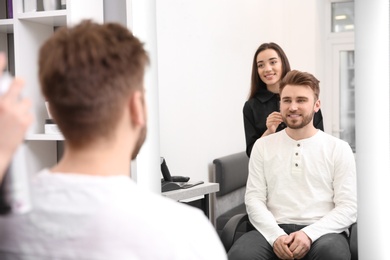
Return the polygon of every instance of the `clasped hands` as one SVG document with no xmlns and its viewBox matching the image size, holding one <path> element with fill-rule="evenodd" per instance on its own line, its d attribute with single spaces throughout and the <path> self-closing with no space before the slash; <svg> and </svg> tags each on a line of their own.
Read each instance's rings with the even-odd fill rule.
<svg viewBox="0 0 390 260">
<path fill-rule="evenodd" d="M 278 258 L 283 259 L 302 259 L 307 253 L 310 249 L 312 242 L 310 238 L 302 231 L 297 231 L 295 232 L 289 234 L 291 235 L 283 235 L 278 237 L 274 243 L 273 249 Z"/>
</svg>

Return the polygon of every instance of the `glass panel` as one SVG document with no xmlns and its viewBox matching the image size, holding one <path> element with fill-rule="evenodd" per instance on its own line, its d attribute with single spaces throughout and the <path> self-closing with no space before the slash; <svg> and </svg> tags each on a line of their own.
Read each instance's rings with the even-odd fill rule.
<svg viewBox="0 0 390 260">
<path fill-rule="evenodd" d="M 354 31 L 354 2 L 352 1 L 350 2 L 344 2 L 332 3 L 332 13 L 331 11 L 332 19 L 331 17 L 332 23 L 332 32 Z"/>
<path fill-rule="evenodd" d="M 340 138 L 348 142 L 355 153 L 356 150 L 355 139 L 355 82 L 354 59 L 354 51 L 340 51 L 340 130 L 341 128 Z"/>
</svg>

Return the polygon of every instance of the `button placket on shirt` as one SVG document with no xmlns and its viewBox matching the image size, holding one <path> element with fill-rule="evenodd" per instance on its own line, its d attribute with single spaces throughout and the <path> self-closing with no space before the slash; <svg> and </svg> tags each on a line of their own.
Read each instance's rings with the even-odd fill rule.
<svg viewBox="0 0 390 260">
<path fill-rule="evenodd" d="M 295 148 L 293 150 L 292 170 L 293 173 L 301 173 L 302 168 L 301 167 L 302 159 L 301 154 L 301 150 L 302 148 L 300 143 L 297 143 L 295 146 Z"/>
</svg>

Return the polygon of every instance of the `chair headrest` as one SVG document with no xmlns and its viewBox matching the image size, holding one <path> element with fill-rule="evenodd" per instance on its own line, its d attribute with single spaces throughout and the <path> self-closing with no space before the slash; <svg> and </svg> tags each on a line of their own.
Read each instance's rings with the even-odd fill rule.
<svg viewBox="0 0 390 260">
<path fill-rule="evenodd" d="M 245 151 L 237 153 L 215 159 L 213 162 L 215 171 L 215 176 L 216 182 L 220 184 L 220 189 L 216 196 L 222 196 L 233 191 L 242 187 L 246 186 L 247 179 L 248 175 L 248 167 L 249 159 Z"/>
</svg>

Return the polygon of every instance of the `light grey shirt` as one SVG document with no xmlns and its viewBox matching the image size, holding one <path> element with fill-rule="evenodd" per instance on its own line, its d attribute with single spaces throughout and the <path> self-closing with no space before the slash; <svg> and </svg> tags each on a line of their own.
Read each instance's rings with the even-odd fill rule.
<svg viewBox="0 0 390 260">
<path fill-rule="evenodd" d="M 17 259 L 32 260 L 75 259 L 79 260 L 90 259 L 98 260 L 161 259 L 219 259 L 226 260 L 227 256 L 214 228 L 201 210 L 188 206 L 141 189 L 128 176 L 118 176 L 102 177 L 77 174 L 52 174 L 46 169 L 33 178 L 32 187 L 33 210 L 23 215 L 12 215 L 5 217 L 0 217 L 0 259 L 5 260 Z"/>
</svg>

